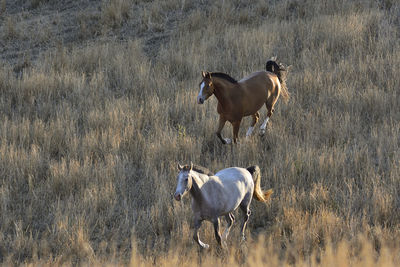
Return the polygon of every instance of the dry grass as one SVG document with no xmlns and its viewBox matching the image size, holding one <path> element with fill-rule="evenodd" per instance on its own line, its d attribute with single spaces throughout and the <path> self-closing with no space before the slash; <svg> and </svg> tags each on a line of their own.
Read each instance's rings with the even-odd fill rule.
<svg viewBox="0 0 400 267">
<path fill-rule="evenodd" d="M 144 22 L 138 28 L 139 36 L 133 36 L 125 42 L 112 41 L 49 49 L 23 69 L 23 75 L 14 75 L 13 66 L 3 63 L 0 69 L 0 260 L 4 264 L 85 264 L 187 266 L 225 265 L 234 266 L 275 265 L 320 266 L 397 266 L 400 262 L 400 150 L 399 69 L 400 61 L 398 3 L 390 1 L 271 1 L 224 1 L 220 3 L 189 1 L 152 2 L 119 0 L 103 2 L 101 9 L 104 26 L 111 30 L 121 30 L 133 20 Z M 181 204 L 173 201 L 177 162 L 186 163 L 192 161 L 215 171 L 230 166 L 260 165 L 262 175 L 262 186 L 275 189 L 273 197 L 268 205 L 253 202 L 246 243 L 238 245 L 239 236 L 238 221 L 234 226 L 228 243 L 231 251 L 220 251 L 216 246 L 211 225 L 206 223 L 200 236 L 213 247 L 209 252 L 200 252 L 191 238 L 191 211 L 188 197 Z M 256 136 L 235 146 L 222 146 L 214 134 L 217 118 L 215 97 L 202 106 L 195 104 L 201 70 L 226 72 L 237 78 L 263 68 L 266 59 L 274 55 L 291 67 L 287 84 L 293 98 L 286 104 L 279 101 L 265 137 Z M 14 24 L 10 18 L 2 21 L 3 36 L 15 36 L 10 29 Z M 245 119 L 239 136 L 244 136 L 251 119 Z M 53 35 L 49 34 L 43 39 L 53 43 Z M 32 1 L 46 7 L 48 1 Z M 231 128 L 227 125 L 224 134 L 231 135 Z M 83 23 L 76 36 L 85 31 Z M 169 37 L 159 38 L 160 31 Z"/>
<path fill-rule="evenodd" d="M 18 38 L 19 34 L 18 29 L 17 31 L 15 20 L 11 17 L 7 17 L 5 21 L 5 24 L 2 29 L 3 29 L 3 33 L 2 37 L 5 39 L 14 39 Z"/>
<path fill-rule="evenodd" d="M 107 1 L 103 2 L 102 11 L 102 20 L 104 24 L 114 28 L 119 27 L 121 26 L 123 22 L 129 18 L 130 10 L 132 5 L 131 1 L 125 0 L 109 0 L 111 1 Z"/>
</svg>

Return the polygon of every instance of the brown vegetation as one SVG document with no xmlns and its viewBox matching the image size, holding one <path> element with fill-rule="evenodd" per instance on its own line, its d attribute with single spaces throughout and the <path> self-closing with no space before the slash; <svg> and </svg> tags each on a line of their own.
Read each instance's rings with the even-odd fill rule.
<svg viewBox="0 0 400 267">
<path fill-rule="evenodd" d="M 400 38 L 399 3 L 395 1 L 296 1 L 130 1 L 126 0 L 94 1 L 67 1 L 63 4 L 50 0 L 1 1 L 0 32 L 2 47 L 0 80 L 0 263 L 96 264 L 170 265 L 242 265 L 251 266 L 265 262 L 271 265 L 398 265 L 400 261 L 400 94 Z M 228 244 L 232 248 L 230 252 L 216 250 L 211 224 L 200 234 L 212 247 L 209 252 L 200 252 L 191 238 L 189 197 L 179 204 L 173 201 L 177 172 L 175 164 L 191 162 L 209 167 L 213 172 L 229 166 L 260 165 L 263 187 L 275 190 L 268 204 L 252 203 L 246 244 L 237 245 L 240 227 L 235 222 Z M 291 66 L 287 82 L 291 97 L 288 104 L 279 99 L 265 137 L 254 137 L 237 145 L 221 145 L 213 133 L 217 122 L 216 99 L 212 98 L 203 106 L 195 105 L 202 70 L 225 72 L 238 79 L 254 71 L 263 69 L 267 59 L 275 54 L 281 62 Z M 243 122 L 242 132 L 251 123 L 249 118 Z"/>
</svg>

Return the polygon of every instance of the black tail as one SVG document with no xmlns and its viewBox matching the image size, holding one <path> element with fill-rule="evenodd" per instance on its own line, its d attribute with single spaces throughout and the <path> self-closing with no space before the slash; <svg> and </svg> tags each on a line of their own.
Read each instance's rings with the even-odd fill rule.
<svg viewBox="0 0 400 267">
<path fill-rule="evenodd" d="M 254 198 L 259 201 L 263 202 L 267 202 L 271 195 L 272 195 L 273 191 L 272 189 L 266 190 L 268 191 L 263 191 L 260 186 L 261 174 L 260 169 L 256 164 L 255 166 L 251 166 L 246 169 L 250 172 L 250 173 L 252 176 L 254 184 L 253 197 Z"/>
<path fill-rule="evenodd" d="M 282 94 L 282 96 L 286 102 L 289 98 L 289 93 L 287 89 L 286 83 L 286 79 L 287 71 L 285 67 L 284 67 L 282 63 L 278 63 L 274 60 L 268 60 L 266 63 L 266 71 L 268 71 L 274 73 L 278 78 L 281 84 Z"/>
<path fill-rule="evenodd" d="M 258 166 L 259 165 L 253 165 L 255 166 L 251 166 L 247 168 L 246 168 L 250 173 L 252 175 L 257 171 L 259 172 L 260 170 Z"/>
</svg>

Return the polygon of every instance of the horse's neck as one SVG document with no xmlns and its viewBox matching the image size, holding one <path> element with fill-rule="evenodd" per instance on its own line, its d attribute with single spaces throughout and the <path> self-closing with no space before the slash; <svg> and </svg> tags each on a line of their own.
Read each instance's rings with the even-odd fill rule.
<svg viewBox="0 0 400 267">
<path fill-rule="evenodd" d="M 193 198 L 197 201 L 202 201 L 203 195 L 201 189 L 201 188 L 208 178 L 208 176 L 207 175 L 199 174 L 196 171 L 196 174 L 192 176 L 192 187 L 190 191 L 191 194 Z"/>
<path fill-rule="evenodd" d="M 213 80 L 214 86 L 214 93 L 220 104 L 223 108 L 226 108 L 229 104 L 231 100 L 232 92 L 232 91 L 236 85 L 226 81 L 219 79 L 214 81 Z"/>
</svg>

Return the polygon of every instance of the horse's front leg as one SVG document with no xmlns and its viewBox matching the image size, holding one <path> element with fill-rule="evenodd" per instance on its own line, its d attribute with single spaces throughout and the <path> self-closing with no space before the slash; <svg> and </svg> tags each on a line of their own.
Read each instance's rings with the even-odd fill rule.
<svg viewBox="0 0 400 267">
<path fill-rule="evenodd" d="M 231 142 L 232 141 L 228 138 L 223 138 L 221 134 L 223 128 L 227 120 L 226 119 L 223 115 L 220 114 L 219 119 L 219 123 L 218 128 L 216 134 L 219 139 L 220 139 L 223 144 L 230 144 Z"/>
<path fill-rule="evenodd" d="M 238 136 L 241 120 L 233 122 L 232 121 L 233 131 L 233 142 L 236 144 L 238 140 Z"/>
<path fill-rule="evenodd" d="M 219 245 L 222 246 L 222 241 L 219 229 L 219 219 L 218 217 L 214 219 L 213 222 L 215 234 L 215 237 Z"/>
<path fill-rule="evenodd" d="M 209 245 L 202 242 L 199 238 L 199 236 L 198 231 L 201 226 L 202 222 L 202 220 L 200 219 L 195 219 L 194 224 L 195 228 L 194 230 L 193 239 L 199 244 L 201 248 L 208 249 L 209 247 Z"/>
</svg>

